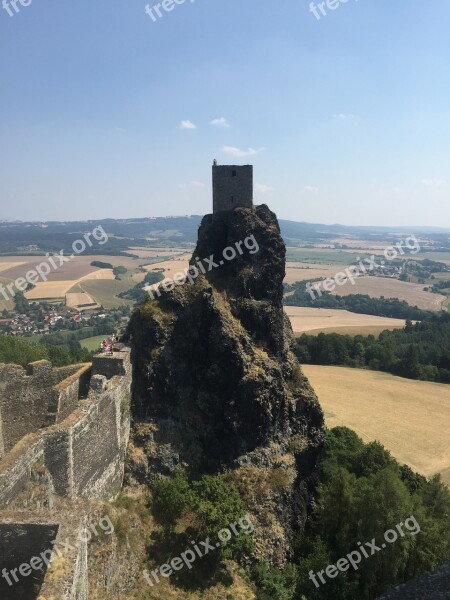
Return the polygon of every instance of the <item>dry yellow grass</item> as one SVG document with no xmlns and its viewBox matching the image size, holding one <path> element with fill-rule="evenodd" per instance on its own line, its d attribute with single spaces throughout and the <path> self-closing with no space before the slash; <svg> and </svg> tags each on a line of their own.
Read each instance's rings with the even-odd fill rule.
<svg viewBox="0 0 450 600">
<path fill-rule="evenodd" d="M 131 277 L 132 281 L 136 283 L 142 283 L 144 280 L 146 275 L 144 274 L 146 273 L 134 273 Z"/>
<path fill-rule="evenodd" d="M 134 254 L 142 258 L 162 258 L 162 259 L 175 256 L 186 253 L 188 249 L 176 248 L 148 248 L 139 246 L 137 247 L 130 247 L 130 253 Z"/>
<path fill-rule="evenodd" d="M 309 280 L 321 278 L 325 279 L 329 277 L 334 277 L 338 272 L 342 272 L 346 267 L 342 265 L 322 264 L 319 265 L 311 263 L 287 262 L 286 265 L 286 275 L 284 281 L 287 284 L 292 284 L 299 281 Z"/>
<path fill-rule="evenodd" d="M 190 259 L 192 255 L 191 253 L 187 253 L 179 256 L 175 259 L 158 262 L 150 265 L 144 265 L 144 269 L 151 271 L 157 269 L 164 269 L 164 275 L 170 278 L 172 278 L 175 273 L 182 272 L 188 268 Z"/>
<path fill-rule="evenodd" d="M 65 296 L 70 289 L 79 282 L 89 280 L 114 280 L 114 276 L 112 270 L 104 269 L 93 270 L 89 273 L 75 280 L 49 281 L 38 281 L 33 289 L 25 293 L 26 298 L 31 300 L 35 299 L 52 298 L 57 298 Z"/>
<path fill-rule="evenodd" d="M 354 337 L 359 335 L 364 336 L 372 335 L 377 338 L 379 337 L 381 333 L 387 329 L 392 330 L 401 328 L 404 326 L 391 326 L 387 327 L 384 325 L 380 326 L 366 325 L 368 326 L 361 325 L 363 326 L 335 327 L 314 329 L 307 332 L 310 335 L 317 335 L 321 333 L 330 334 L 348 335 Z"/>
<path fill-rule="evenodd" d="M 12 269 L 19 267 L 24 264 L 26 263 L 22 262 L 18 262 L 4 261 L 0 261 L 0 272 L 7 271 L 7 270 Z"/>
<path fill-rule="evenodd" d="M 26 298 L 30 300 L 50 298 L 62 298 L 74 284 L 74 280 L 66 280 L 64 281 L 56 281 L 38 282 L 33 289 L 25 293 Z"/>
<path fill-rule="evenodd" d="M 369 327 L 375 327 L 378 331 L 386 329 L 396 329 L 405 327 L 405 320 L 399 319 L 394 319 L 354 313 L 342 310 L 313 308 L 305 307 L 285 306 L 285 311 L 289 317 L 295 334 L 324 331 L 329 333 L 333 332 L 342 333 L 350 327 L 360 330 Z"/>
<path fill-rule="evenodd" d="M 336 295 L 344 296 L 352 294 L 365 294 L 377 299 L 382 296 L 386 298 L 397 298 L 401 300 L 405 300 L 409 304 L 426 310 L 439 311 L 446 300 L 446 297 L 440 294 L 435 294 L 424 290 L 425 286 L 421 284 L 417 284 L 400 281 L 396 279 L 381 277 L 366 276 L 357 278 L 354 285 L 349 282 L 342 286 L 337 287 L 332 293 Z"/>
<path fill-rule="evenodd" d="M 72 280 L 74 283 L 81 278 L 96 272 L 109 271 L 106 269 L 100 269 L 91 266 L 91 261 L 98 261 L 111 264 L 114 267 L 119 266 L 123 266 L 131 270 L 149 262 L 148 259 L 136 259 L 125 256 L 95 255 L 80 255 L 74 257 L 69 261 L 65 262 L 59 267 L 59 259 L 54 259 L 58 268 L 50 272 L 47 277 L 51 281 L 63 281 Z M 38 264 L 48 261 L 47 256 L 14 256 L 12 262 L 11 257 L 0 257 L 0 271 L 3 277 L 13 280 L 19 277 L 23 277 L 30 269 L 34 269 Z"/>
<path fill-rule="evenodd" d="M 114 280 L 115 278 L 112 269 L 102 269 L 98 270 L 95 270 L 89 273 L 84 276 L 79 278 L 78 282 L 88 280 Z"/>
<path fill-rule="evenodd" d="M 344 425 L 356 431 L 366 442 L 378 440 L 389 450 L 397 460 L 408 465 L 414 470 L 426 476 L 441 473 L 446 483 L 450 484 L 450 385 L 409 380 L 379 372 L 339 367 L 305 365 L 303 369 L 319 397 L 320 402 L 325 413 L 327 427 Z"/>
<path fill-rule="evenodd" d="M 82 292 L 80 293 L 66 293 L 66 305 L 74 308 L 85 305 L 92 305 L 99 306 L 93 298 L 87 293 Z M 94 306 L 90 306 L 92 309 Z"/>
</svg>

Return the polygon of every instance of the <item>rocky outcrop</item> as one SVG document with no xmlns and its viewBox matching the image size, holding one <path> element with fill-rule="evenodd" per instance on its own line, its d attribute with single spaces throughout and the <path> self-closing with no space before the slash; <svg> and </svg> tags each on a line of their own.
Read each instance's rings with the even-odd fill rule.
<svg viewBox="0 0 450 600">
<path fill-rule="evenodd" d="M 198 244 L 191 261 L 192 266 L 204 271 L 192 285 L 188 282 L 139 307 L 131 319 L 128 334 L 132 347 L 133 379 L 134 446 L 129 453 L 131 479 L 143 483 L 158 475 L 168 475 L 181 465 L 193 478 L 205 473 L 230 472 L 236 476 L 239 471 L 253 489 L 248 495 L 255 517 L 261 524 L 260 553 L 281 565 L 286 557 L 293 529 L 303 524 L 316 480 L 317 460 L 323 437 L 323 415 L 314 392 L 302 372 L 292 351 L 292 329 L 282 307 L 285 251 L 276 216 L 264 205 L 249 209 L 242 208 L 204 217 L 199 232 Z"/>
<path fill-rule="evenodd" d="M 409 581 L 387 592 L 381 596 L 376 600 L 424 600 L 428 599 L 437 600 L 450 600 L 450 560 L 443 564 L 435 571 Z"/>
</svg>

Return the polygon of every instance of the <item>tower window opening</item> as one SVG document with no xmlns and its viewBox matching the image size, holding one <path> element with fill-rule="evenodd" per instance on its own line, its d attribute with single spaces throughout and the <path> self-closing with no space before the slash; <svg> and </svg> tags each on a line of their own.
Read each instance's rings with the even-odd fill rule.
<svg viewBox="0 0 450 600">
<path fill-rule="evenodd" d="M 232 170 L 232 177 L 236 177 L 237 176 L 237 172 L 236 170 Z"/>
</svg>

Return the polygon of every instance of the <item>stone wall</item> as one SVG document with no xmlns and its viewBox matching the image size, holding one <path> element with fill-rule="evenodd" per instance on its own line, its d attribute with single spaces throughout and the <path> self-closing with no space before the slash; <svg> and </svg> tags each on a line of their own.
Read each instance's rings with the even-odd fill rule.
<svg viewBox="0 0 450 600">
<path fill-rule="evenodd" d="M 52 390 L 51 400 L 48 409 L 46 426 L 56 423 L 61 423 L 77 408 L 80 398 L 86 398 L 88 393 L 91 374 L 91 365 L 84 365 L 72 375 L 55 386 Z"/>
<path fill-rule="evenodd" d="M 238 207 L 251 208 L 253 205 L 253 165 L 240 166 L 236 165 L 213 165 L 213 213 L 231 210 Z"/>
<path fill-rule="evenodd" d="M 42 551 L 36 541 L 48 546 L 48 527 L 56 528 L 62 544 L 67 538 L 76 539 L 86 520 L 91 513 L 94 499 L 111 500 L 118 496 L 123 482 L 125 458 L 130 429 L 130 404 L 131 370 L 129 349 L 123 348 L 112 356 L 101 355 L 94 357 L 92 365 L 79 365 L 59 370 L 45 362 L 35 363 L 26 371 L 20 367 L 0 365 L 0 379 L 5 383 L 0 393 L 4 407 L 14 395 L 19 404 L 18 418 L 22 428 L 15 427 L 15 437 L 38 422 L 41 427 L 21 437 L 0 461 L 0 565 L 9 570 L 20 566 L 21 562 L 29 562 L 30 556 Z M 56 598 L 63 600 L 88 600 L 87 571 L 88 545 L 82 540 L 61 557 L 55 556 L 47 574 L 43 573 L 41 579 L 28 579 L 10 591 L 8 587 L 0 590 L 1 600 L 28 600 Z M 6 374 L 12 375 L 20 390 L 24 391 L 27 401 L 22 403 L 18 393 L 13 394 L 4 378 Z M 31 406 L 33 398 L 38 398 L 39 416 L 26 419 L 24 405 Z M 46 385 L 45 376 L 52 380 L 52 386 Z M 13 442 L 14 437 L 8 436 L 8 446 Z M 2 426 L 5 438 L 5 419 Z M 45 422 L 52 424 L 42 427 Z"/>
<path fill-rule="evenodd" d="M 49 408 L 54 411 L 56 407 L 52 406 L 53 388 L 81 369 L 87 370 L 89 366 L 74 365 L 67 367 L 53 369 L 50 362 L 44 360 L 31 363 L 25 370 L 21 366 L 0 364 L 0 429 L 3 433 L 0 437 L 0 458 L 10 451 L 23 437 L 48 425 L 48 416 Z M 78 400 L 79 385 L 74 384 L 66 400 L 68 404 L 65 408 L 75 405 Z M 80 381 L 81 373 L 75 376 L 76 381 Z"/>
<path fill-rule="evenodd" d="M 94 358 L 92 369 L 95 374 L 92 378 L 87 400 L 78 400 L 79 391 L 86 383 L 82 381 L 91 370 L 85 364 L 66 380 L 57 385 L 53 391 L 52 402 L 62 411 L 54 413 L 56 424 L 24 437 L 0 463 L 0 508 L 8 505 L 29 482 L 33 467 L 41 462 L 48 471 L 56 494 L 67 498 L 85 497 L 112 498 L 118 494 L 122 485 L 126 448 L 128 443 L 130 423 L 129 412 L 131 373 L 129 350 L 124 350 L 111 357 L 99 356 Z M 77 401 L 76 409 L 60 422 L 60 418 Z"/>
</svg>

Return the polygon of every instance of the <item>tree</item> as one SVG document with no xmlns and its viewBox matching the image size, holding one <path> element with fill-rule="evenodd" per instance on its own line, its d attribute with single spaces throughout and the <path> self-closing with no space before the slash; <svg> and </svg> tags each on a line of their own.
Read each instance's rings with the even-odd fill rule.
<svg viewBox="0 0 450 600">
<path fill-rule="evenodd" d="M 23 314 L 27 314 L 29 310 L 29 303 L 22 292 L 17 292 L 14 298 L 15 309 L 18 313 Z"/>
</svg>

